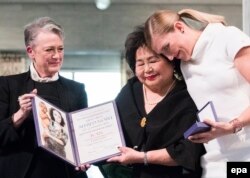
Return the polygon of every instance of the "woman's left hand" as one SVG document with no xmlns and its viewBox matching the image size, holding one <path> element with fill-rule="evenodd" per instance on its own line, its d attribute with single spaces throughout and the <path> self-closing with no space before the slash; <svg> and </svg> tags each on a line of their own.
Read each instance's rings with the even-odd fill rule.
<svg viewBox="0 0 250 178">
<path fill-rule="evenodd" d="M 136 163 L 142 163 L 143 161 L 144 153 L 142 152 L 140 152 L 128 147 L 121 147 L 117 148 L 121 151 L 121 155 L 117 156 L 115 156 L 107 160 L 107 162 L 118 162 L 124 165 Z"/>
<path fill-rule="evenodd" d="M 203 122 L 211 126 L 211 129 L 209 131 L 200 133 L 199 134 L 195 134 L 188 137 L 189 140 L 195 143 L 207 143 L 211 140 L 222 136 L 225 135 L 233 133 L 233 125 L 228 122 L 218 122 L 210 120 L 206 120 Z"/>
</svg>

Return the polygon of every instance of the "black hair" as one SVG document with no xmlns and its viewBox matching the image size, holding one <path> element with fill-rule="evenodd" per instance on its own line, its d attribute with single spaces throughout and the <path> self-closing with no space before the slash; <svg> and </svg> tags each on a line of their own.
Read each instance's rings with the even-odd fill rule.
<svg viewBox="0 0 250 178">
<path fill-rule="evenodd" d="M 140 26 L 136 26 L 134 31 L 127 36 L 125 43 L 125 57 L 126 61 L 133 72 L 135 73 L 135 58 L 137 49 L 141 47 L 146 45 L 146 43 L 144 35 L 144 25 L 138 25 Z"/>
<path fill-rule="evenodd" d="M 55 111 L 58 112 L 61 118 L 61 120 L 60 124 L 63 128 L 65 124 L 65 123 L 60 111 L 56 110 L 55 108 L 51 108 L 49 112 L 50 117 L 54 122 L 55 120 L 55 119 L 53 115 L 54 110 Z"/>
</svg>

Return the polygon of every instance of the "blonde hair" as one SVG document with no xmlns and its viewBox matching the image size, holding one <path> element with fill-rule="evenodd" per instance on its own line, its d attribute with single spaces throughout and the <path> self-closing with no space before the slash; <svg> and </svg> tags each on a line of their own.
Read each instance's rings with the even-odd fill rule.
<svg viewBox="0 0 250 178">
<path fill-rule="evenodd" d="M 181 18 L 190 18 L 190 19 L 198 21 L 205 24 L 212 23 L 221 23 L 225 25 L 226 25 L 226 22 L 224 17 L 219 15 L 209 14 L 210 13 L 201 12 L 196 10 L 190 9 L 184 9 L 182 10 L 181 10 L 177 13 L 179 14 Z"/>
<path fill-rule="evenodd" d="M 191 9 L 183 9 L 178 12 L 177 12 L 170 10 L 161 10 L 157 11 L 152 15 L 148 18 L 145 24 L 145 34 L 146 42 L 148 46 L 151 46 L 152 40 L 152 35 L 154 34 L 158 34 L 160 35 L 164 33 L 168 33 L 174 30 L 174 23 L 177 21 L 182 21 L 187 24 L 184 19 L 188 19 L 196 21 L 201 23 L 206 26 L 209 23 L 221 23 L 225 25 L 226 25 L 226 22 L 224 17 L 223 16 L 206 13 Z"/>
</svg>

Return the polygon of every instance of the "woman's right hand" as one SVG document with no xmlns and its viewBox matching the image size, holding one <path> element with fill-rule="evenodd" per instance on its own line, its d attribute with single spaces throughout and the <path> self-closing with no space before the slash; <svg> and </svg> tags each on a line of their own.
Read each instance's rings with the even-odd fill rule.
<svg viewBox="0 0 250 178">
<path fill-rule="evenodd" d="M 19 127 L 28 116 L 30 112 L 32 109 L 32 99 L 37 93 L 37 89 L 34 89 L 32 92 L 22 95 L 18 97 L 18 100 L 20 108 L 16 113 L 15 112 L 12 118 L 12 121 L 14 125 L 15 128 Z"/>
<path fill-rule="evenodd" d="M 195 143 L 208 143 L 209 141 L 214 139 L 228 134 L 232 134 L 234 129 L 232 123 L 226 122 L 219 122 L 207 119 L 203 122 L 211 126 L 211 129 L 208 131 L 192 135 L 188 137 L 189 140 Z"/>
<path fill-rule="evenodd" d="M 88 170 L 91 166 L 90 164 L 83 164 L 78 167 L 75 167 L 75 170 L 78 171 L 83 171 L 84 172 Z"/>
</svg>

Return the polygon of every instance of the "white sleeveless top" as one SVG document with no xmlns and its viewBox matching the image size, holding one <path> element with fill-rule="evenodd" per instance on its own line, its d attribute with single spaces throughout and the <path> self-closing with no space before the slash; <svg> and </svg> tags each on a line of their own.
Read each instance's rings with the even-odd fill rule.
<svg viewBox="0 0 250 178">
<path fill-rule="evenodd" d="M 223 121 L 227 122 L 239 116 L 246 108 L 250 106 L 250 84 L 243 78 L 234 65 L 234 60 L 235 56 L 239 50 L 246 46 L 250 46 L 250 38 L 245 34 L 235 27 L 227 26 L 217 23 L 212 23 L 205 28 L 197 42 L 194 48 L 191 60 L 186 62 L 182 61 L 181 67 L 184 78 L 187 84 L 188 90 L 191 96 L 199 109 L 209 101 L 213 102 L 218 117 L 218 121 Z M 232 134 L 215 139 L 204 145 L 207 151 L 206 155 L 203 158 L 203 168 L 205 168 L 204 177 L 211 178 L 215 177 L 217 178 L 221 177 L 226 178 L 226 161 L 250 161 L 250 127 L 245 127 L 242 131 L 237 134 Z M 248 149 L 247 153 L 244 151 L 247 147 Z"/>
</svg>

